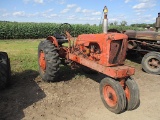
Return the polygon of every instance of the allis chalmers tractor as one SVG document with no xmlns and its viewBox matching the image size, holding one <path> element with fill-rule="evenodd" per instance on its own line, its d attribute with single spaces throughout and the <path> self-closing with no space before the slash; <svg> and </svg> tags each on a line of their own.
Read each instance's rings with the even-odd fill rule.
<svg viewBox="0 0 160 120">
<path fill-rule="evenodd" d="M 103 102 L 106 108 L 107 108 L 112 112 L 116 113 L 120 113 L 126 110 L 132 110 L 136 108 L 140 103 L 139 96 L 139 89 L 134 79 L 129 76 L 134 75 L 135 69 L 124 65 L 127 47 L 127 35 L 118 33 L 107 33 L 107 22 L 108 24 L 107 15 L 107 9 L 105 6 L 104 11 L 103 29 L 104 33 L 98 34 L 82 34 L 77 37 L 76 41 L 72 41 L 69 32 L 65 32 L 66 36 L 56 34 L 55 36 L 48 36 L 47 40 L 43 41 L 39 44 L 38 51 L 39 69 L 40 75 L 44 81 L 50 82 L 54 82 L 58 79 L 59 73 L 59 65 L 64 62 L 73 66 L 82 65 L 92 70 L 97 71 L 106 75 L 106 78 L 102 79 L 100 83 L 100 95 Z M 62 43 L 68 42 L 68 47 L 64 47 Z M 66 25 L 65 23 L 61 26 Z"/>
<path fill-rule="evenodd" d="M 158 28 L 160 28 L 160 13 L 158 13 L 158 16 L 156 20 L 156 31 L 138 31 L 128 30 L 124 33 L 128 36 L 128 54 L 133 54 L 135 53 L 143 56 L 141 63 L 142 65 L 143 70 L 147 72 L 147 73 L 156 74 L 160 74 L 160 32 L 158 32 Z"/>
<path fill-rule="evenodd" d="M 4 89 L 9 82 L 11 74 L 10 61 L 8 57 L 8 54 L 5 52 L 0 52 L 0 89 Z"/>
</svg>

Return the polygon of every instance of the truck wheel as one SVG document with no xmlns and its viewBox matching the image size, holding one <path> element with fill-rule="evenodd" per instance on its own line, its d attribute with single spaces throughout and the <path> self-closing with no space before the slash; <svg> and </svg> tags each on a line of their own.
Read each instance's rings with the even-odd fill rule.
<svg viewBox="0 0 160 120">
<path fill-rule="evenodd" d="M 118 114 L 119 113 L 123 112 L 125 110 L 126 106 L 126 97 L 123 89 L 119 82 L 114 80 L 115 79 L 109 78 L 106 78 L 102 79 L 102 80 L 100 84 L 100 93 L 102 101 L 107 109 L 114 113 Z"/>
<path fill-rule="evenodd" d="M 8 54 L 5 52 L 0 52 L 0 89 L 4 89 L 9 82 L 10 80 L 11 74 L 10 61 L 8 57 Z"/>
<path fill-rule="evenodd" d="M 38 59 L 39 71 L 40 75 L 44 81 L 49 82 L 54 82 L 56 81 L 58 76 L 59 68 L 60 61 L 59 56 L 57 52 L 57 49 L 51 41 L 47 40 L 40 42 L 39 46 L 38 47 Z"/>
<path fill-rule="evenodd" d="M 156 75 L 160 74 L 160 53 L 156 52 L 149 52 L 151 53 L 147 53 L 143 58 L 141 63 L 142 65 L 143 70 L 147 72 L 147 73 L 154 74 L 158 74 Z"/>
<path fill-rule="evenodd" d="M 128 78 L 125 83 L 126 84 L 125 88 L 125 92 L 127 100 L 127 110 L 132 110 L 138 107 L 140 103 L 139 94 L 139 89 L 137 84 L 134 79 Z"/>
</svg>

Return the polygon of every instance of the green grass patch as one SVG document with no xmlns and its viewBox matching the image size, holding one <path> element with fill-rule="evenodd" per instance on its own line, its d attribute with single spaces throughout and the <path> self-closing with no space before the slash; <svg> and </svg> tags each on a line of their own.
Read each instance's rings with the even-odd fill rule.
<svg viewBox="0 0 160 120">
<path fill-rule="evenodd" d="M 37 56 L 38 45 L 41 40 L 36 40 L 28 39 L 30 40 L 26 39 L 28 40 L 0 40 L 0 51 L 3 51 L 8 53 L 10 59 L 11 67 L 12 72 L 22 72 L 26 70 L 36 70 L 37 72 L 38 68 L 38 60 L 37 62 L 38 54 Z"/>
</svg>

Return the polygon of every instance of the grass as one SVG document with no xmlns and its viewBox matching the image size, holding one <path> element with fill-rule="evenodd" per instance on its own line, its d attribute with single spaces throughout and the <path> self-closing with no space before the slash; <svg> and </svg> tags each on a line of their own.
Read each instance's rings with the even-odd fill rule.
<svg viewBox="0 0 160 120">
<path fill-rule="evenodd" d="M 38 60 L 37 62 L 38 54 L 38 46 L 41 40 L 44 40 L 42 39 L 21 39 L 17 40 L 0 40 L 0 51 L 2 51 L 7 52 L 10 59 L 11 68 L 12 74 L 16 73 L 20 73 L 26 71 L 26 70 L 30 70 L 37 71 L 38 69 Z M 68 45 L 68 43 L 62 44 L 67 47 Z"/>
<path fill-rule="evenodd" d="M 10 59 L 12 75 L 12 80 L 19 80 L 33 76 L 34 74 L 37 75 L 38 69 L 38 46 L 41 40 L 26 39 L 24 40 L 0 40 L 0 51 L 3 51 L 8 53 Z M 81 76 L 81 71 L 80 73 L 78 69 L 76 70 L 72 70 L 70 69 L 72 68 L 61 65 L 61 71 L 60 71 L 62 76 L 60 80 L 62 79 L 65 80 L 69 80 L 75 77 L 80 76 Z M 64 46 L 68 46 L 68 43 L 65 43 Z"/>
<path fill-rule="evenodd" d="M 3 51 L 8 53 L 10 60 L 12 73 L 15 72 L 22 72 L 26 70 L 36 70 L 36 71 L 38 70 L 37 53 L 38 45 L 40 41 L 41 40 L 36 40 L 29 39 L 25 40 L 0 40 L 0 51 Z"/>
</svg>

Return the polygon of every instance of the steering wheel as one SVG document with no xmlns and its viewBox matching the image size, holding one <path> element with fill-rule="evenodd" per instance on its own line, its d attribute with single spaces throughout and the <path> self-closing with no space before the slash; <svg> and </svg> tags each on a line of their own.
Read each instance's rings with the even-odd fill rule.
<svg viewBox="0 0 160 120">
<path fill-rule="evenodd" d="M 57 38 L 55 39 L 70 39 L 71 37 L 70 33 L 72 29 L 72 26 L 68 23 L 64 23 L 60 25 L 58 29 L 57 33 L 56 33 L 53 35 Z"/>
<path fill-rule="evenodd" d="M 60 34 L 61 35 L 65 35 L 67 31 L 69 33 L 70 33 L 72 29 L 72 26 L 68 23 L 65 23 L 61 24 L 59 28 Z"/>
</svg>

